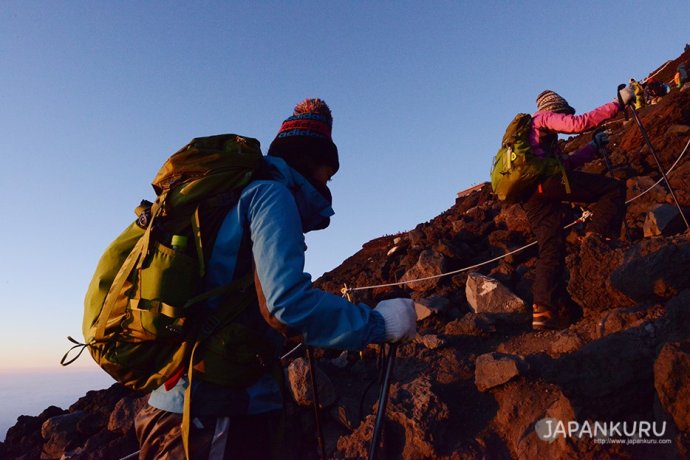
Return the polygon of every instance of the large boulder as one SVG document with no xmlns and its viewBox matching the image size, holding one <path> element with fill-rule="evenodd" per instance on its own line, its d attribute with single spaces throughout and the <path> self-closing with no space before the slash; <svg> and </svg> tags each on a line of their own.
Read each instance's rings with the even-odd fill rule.
<svg viewBox="0 0 690 460">
<path fill-rule="evenodd" d="M 618 291 L 637 302 L 652 302 L 671 299 L 684 289 L 690 288 L 690 236 L 686 235 L 667 239 L 659 238 L 641 241 L 626 252 L 624 258 L 611 274 L 611 285 Z"/>
<path fill-rule="evenodd" d="M 18 418 L 16 424 L 7 431 L 4 443 L 0 443 L 3 447 L 0 450 L 0 458 L 22 458 L 22 456 L 27 459 L 39 458 L 41 454 L 43 445 L 42 426 L 47 420 L 58 416 L 67 414 L 67 411 L 55 406 L 50 406 L 37 416 L 29 416 L 23 415 Z"/>
<path fill-rule="evenodd" d="M 432 277 L 442 274 L 446 271 L 446 258 L 442 255 L 428 249 L 420 253 L 417 263 L 404 274 L 400 281 L 403 282 L 408 282 L 407 286 L 413 290 L 422 292 L 432 289 L 438 285 L 440 278 L 433 278 L 420 281 L 414 281 L 417 280 Z"/>
<path fill-rule="evenodd" d="M 289 389 L 295 401 L 302 406 L 308 406 L 312 404 L 313 400 L 313 396 L 311 380 L 311 373 L 308 361 L 304 358 L 299 358 L 291 362 L 287 369 L 288 377 Z M 321 407 L 329 407 L 336 401 L 337 397 L 333 384 L 328 376 L 315 364 L 316 379 L 318 390 L 319 403 Z"/>
<path fill-rule="evenodd" d="M 80 411 L 70 413 L 49 418 L 44 422 L 41 428 L 41 434 L 44 440 L 43 449 L 41 456 L 42 459 L 60 459 L 65 451 L 79 443 L 80 437 L 77 428 L 78 423 L 88 415 L 84 412 Z"/>
<path fill-rule="evenodd" d="M 511 318 L 520 321 L 524 321 L 529 316 L 529 310 L 523 300 L 513 293 L 506 287 L 495 279 L 473 272 L 468 275 L 465 294 L 468 302 L 470 306 L 475 313 L 483 313 L 497 315 L 503 318 Z"/>
<path fill-rule="evenodd" d="M 602 239 L 595 234 L 590 237 L 585 238 L 576 253 L 566 258 L 566 263 L 569 270 L 569 280 L 567 288 L 570 295 L 582 308 L 585 314 L 596 313 L 619 307 L 628 307 L 634 305 L 633 301 L 624 294 L 619 291 L 612 285 L 611 276 L 623 263 L 625 256 L 624 248 L 618 247 Z"/>
<path fill-rule="evenodd" d="M 507 382 L 528 370 L 527 364 L 521 356 L 510 355 L 506 354 L 493 352 L 484 354 L 477 358 L 475 366 L 475 383 L 478 389 L 483 392 Z"/>
<path fill-rule="evenodd" d="M 686 228 L 681 215 L 677 206 L 665 203 L 655 206 L 646 216 L 643 227 L 643 232 L 645 237 L 663 236 L 669 236 L 684 231 Z M 684 214 L 688 216 L 687 210 L 684 210 Z"/>
<path fill-rule="evenodd" d="M 112 432 L 118 432 L 124 434 L 133 429 L 134 418 L 140 410 L 147 406 L 149 395 L 140 396 L 136 395 L 131 395 L 123 398 L 117 402 L 108 420 L 107 429 Z"/>
<path fill-rule="evenodd" d="M 587 344 L 575 352 L 561 356 L 559 359 L 537 365 L 539 372 L 547 381 L 558 384 L 578 408 L 578 417 L 596 420 L 611 420 L 622 417 L 627 413 L 633 413 L 651 405 L 654 393 L 653 380 L 653 366 L 656 349 L 663 331 L 659 322 L 651 322 L 642 326 L 612 334 Z"/>
<path fill-rule="evenodd" d="M 551 385 L 540 382 L 528 382 L 521 379 L 498 388 L 494 395 L 498 404 L 498 409 L 492 424 L 506 442 L 512 458 L 530 459 L 539 458 L 579 458 L 577 449 L 571 440 L 561 436 L 550 437 L 551 432 L 544 432 L 542 426 L 545 420 L 567 421 L 576 420 L 574 408 L 568 399 L 556 385 Z"/>
</svg>

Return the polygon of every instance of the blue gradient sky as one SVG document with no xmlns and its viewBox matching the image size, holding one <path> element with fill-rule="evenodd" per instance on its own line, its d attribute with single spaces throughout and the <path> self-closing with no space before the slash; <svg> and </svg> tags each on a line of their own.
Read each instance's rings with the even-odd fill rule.
<svg viewBox="0 0 690 460">
<path fill-rule="evenodd" d="M 105 246 L 134 218 L 133 209 L 142 198 L 153 199 L 150 181 L 165 158 L 193 137 L 230 132 L 258 138 L 266 148 L 296 102 L 306 97 L 324 97 L 334 112 L 334 138 L 341 153 L 341 170 L 331 183 L 336 215 L 329 229 L 308 237 L 307 270 L 316 276 L 335 267 L 373 237 L 409 230 L 452 206 L 456 192 L 487 179 L 490 162 L 504 129 L 516 112 L 533 112 L 535 95 L 547 88 L 560 92 L 580 113 L 614 98 L 616 85 L 633 77 L 642 78 L 666 60 L 678 57 L 689 38 L 690 3 L 683 1 L 392 2 L 341 1 L 337 2 L 9 1 L 0 7 L 0 214 L 4 222 L 0 229 L 0 368 L 48 367 L 59 371 L 58 361 L 67 346 L 65 335 L 80 336 L 83 296 L 98 259 Z M 85 356 L 80 365 L 92 365 Z"/>
</svg>

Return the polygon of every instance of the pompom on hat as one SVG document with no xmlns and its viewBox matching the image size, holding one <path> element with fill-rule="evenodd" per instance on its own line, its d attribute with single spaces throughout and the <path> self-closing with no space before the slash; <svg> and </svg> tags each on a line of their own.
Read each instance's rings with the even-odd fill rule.
<svg viewBox="0 0 690 460">
<path fill-rule="evenodd" d="M 536 102 L 538 111 L 543 111 L 560 113 L 572 115 L 576 112 L 574 108 L 570 106 L 566 100 L 552 90 L 545 90 L 537 96 Z"/>
<path fill-rule="evenodd" d="M 296 105 L 292 115 L 283 122 L 277 135 L 269 147 L 268 155 L 281 157 L 293 168 L 306 177 L 309 178 L 317 167 L 325 164 L 332 167 L 335 173 L 339 168 L 338 150 L 332 139 L 332 126 L 333 120 L 331 110 L 323 100 L 316 98 L 304 100 Z"/>
</svg>

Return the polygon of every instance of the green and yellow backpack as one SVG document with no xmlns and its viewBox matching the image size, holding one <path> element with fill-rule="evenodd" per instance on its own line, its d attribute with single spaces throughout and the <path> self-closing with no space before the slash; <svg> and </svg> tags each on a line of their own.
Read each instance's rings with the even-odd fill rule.
<svg viewBox="0 0 690 460">
<path fill-rule="evenodd" d="M 236 202 L 243 187 L 249 183 L 263 161 L 258 140 L 231 134 L 194 139 L 167 160 L 152 182 L 157 198 L 154 203 L 143 201 L 136 211 L 139 217 L 112 242 L 101 257 L 86 294 L 82 328 L 84 343 L 68 337 L 75 344 L 60 362 L 64 365 L 74 362 L 86 347 L 97 363 L 117 381 L 134 390 L 149 391 L 186 372 L 199 376 L 203 379 L 231 386 L 246 386 L 264 372 L 257 363 L 257 357 L 269 352 L 261 339 L 233 321 L 256 297 L 250 275 L 207 292 L 201 292 L 207 260 L 218 228 L 227 210 Z M 223 306 L 212 313 L 199 306 L 209 298 L 221 298 Z M 192 359 L 195 349 L 203 344 L 204 359 Z M 79 354 L 68 361 L 69 352 L 79 348 Z M 231 371 L 227 367 L 233 363 L 237 364 Z"/>
<path fill-rule="evenodd" d="M 565 176 L 565 172 L 559 158 L 538 158 L 532 152 L 529 136 L 532 121 L 532 117 L 528 114 L 521 113 L 516 115 L 507 128 L 503 137 L 500 148 L 494 157 L 490 176 L 493 191 L 501 201 L 513 202 L 518 200 L 528 189 L 536 185 L 540 179 L 559 171 Z"/>
</svg>

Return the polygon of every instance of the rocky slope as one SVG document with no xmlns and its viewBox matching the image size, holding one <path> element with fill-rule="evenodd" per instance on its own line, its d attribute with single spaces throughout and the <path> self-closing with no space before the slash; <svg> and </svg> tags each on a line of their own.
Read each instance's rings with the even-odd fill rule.
<svg viewBox="0 0 690 460">
<path fill-rule="evenodd" d="M 534 239 L 521 208 L 494 201 L 487 183 L 460 194 L 451 209 L 408 232 L 377 238 L 316 282 L 320 287 L 338 293 L 343 286 L 360 287 L 404 281 L 408 284 L 353 291 L 354 300 L 372 305 L 385 297 L 410 296 L 419 302 L 419 338 L 400 347 L 394 369 L 384 433 L 382 457 L 471 459 L 486 458 L 681 458 L 690 456 L 690 234 L 682 223 L 664 184 L 653 186 L 660 175 L 635 123 L 620 116 L 606 125 L 611 134 L 613 174 L 627 184 L 629 203 L 620 241 L 607 242 L 595 237 L 583 238 L 583 223 L 569 227 L 567 260 L 568 290 L 580 319 L 563 331 L 532 332 L 529 327 L 530 290 L 536 253 L 534 246 L 487 264 L 480 264 L 527 244 Z M 67 410 L 51 407 L 37 417 L 21 417 L 0 446 L 0 458 L 120 458 L 137 450 L 130 420 L 146 399 L 115 385 L 106 391 L 90 392 Z M 327 456 L 337 458 L 366 458 L 374 423 L 374 409 L 377 397 L 377 349 L 373 346 L 361 354 L 319 351 L 317 364 Z M 690 88 L 687 84 L 639 112 L 665 169 L 672 166 L 690 139 Z M 316 458 L 307 368 L 302 358 L 291 358 L 288 374 L 295 401 L 289 406 L 294 454 L 301 458 Z M 668 176 L 682 206 L 690 207 L 690 153 L 686 153 Z M 659 80 L 670 81 L 678 62 L 690 60 L 688 52 L 654 72 Z M 565 150 L 573 150 L 591 140 L 591 133 L 565 140 Z M 587 164 L 587 171 L 607 173 L 603 159 Z M 579 208 L 566 210 L 568 223 L 580 216 Z M 411 280 L 448 273 L 454 274 L 417 282 Z"/>
</svg>

